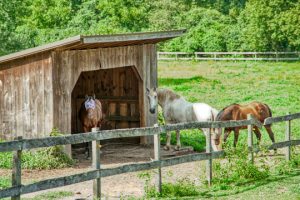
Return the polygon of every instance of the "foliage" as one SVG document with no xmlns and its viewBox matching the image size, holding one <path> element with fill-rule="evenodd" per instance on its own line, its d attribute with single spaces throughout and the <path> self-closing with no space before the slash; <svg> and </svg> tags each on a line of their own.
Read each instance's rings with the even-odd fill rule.
<svg viewBox="0 0 300 200">
<path fill-rule="evenodd" d="M 259 165 L 255 164 L 255 165 L 250 162 L 248 156 L 248 151 L 246 147 L 239 146 L 238 148 L 224 148 L 226 154 L 225 158 L 226 160 L 225 162 L 219 161 L 221 162 L 215 162 L 214 169 L 214 178 L 213 180 L 217 187 L 225 188 L 232 187 L 231 183 L 235 185 L 250 181 L 255 181 L 265 179 L 269 176 L 270 172 L 268 165 L 262 160 Z"/>
<path fill-rule="evenodd" d="M 165 198 L 193 196 L 196 196 L 200 194 L 198 189 L 197 188 L 194 183 L 187 179 L 182 179 L 176 182 L 175 184 L 171 183 L 162 183 L 162 193 L 160 194 L 158 193 L 153 185 L 151 185 L 151 181 L 153 177 L 153 173 L 150 173 L 148 170 L 147 172 L 143 172 L 137 175 L 140 179 L 144 180 L 144 184 L 145 196 L 147 198 L 156 198 L 160 197 Z"/>
<path fill-rule="evenodd" d="M 63 147 L 61 146 L 54 146 L 52 147 L 44 148 L 34 151 L 23 151 L 22 154 L 22 168 L 27 169 L 52 169 L 68 167 L 73 165 L 75 161 L 71 159 L 67 154 L 63 152 Z M 13 156 L 12 152 L 3 152 L 0 155 L 1 164 L 0 162 L 0 168 L 11 169 L 12 167 L 12 158 Z M 49 136 L 53 136 L 53 137 L 61 135 L 61 134 L 57 129 L 53 129 Z"/>
<path fill-rule="evenodd" d="M 299 0 L 273 0 L 269 1 L 251 0 L 177 0 L 140 0 L 136 1 L 130 0 L 97 1 L 91 0 L 74 0 L 70 1 L 64 0 L 1 0 L 0 5 L 0 55 L 2 55 L 80 34 L 105 34 L 144 31 L 152 31 L 176 29 L 184 28 L 188 30 L 185 36 L 160 45 L 161 50 L 172 51 L 286 51 L 300 50 L 299 34 L 300 30 L 299 19 L 300 4 Z"/>
</svg>

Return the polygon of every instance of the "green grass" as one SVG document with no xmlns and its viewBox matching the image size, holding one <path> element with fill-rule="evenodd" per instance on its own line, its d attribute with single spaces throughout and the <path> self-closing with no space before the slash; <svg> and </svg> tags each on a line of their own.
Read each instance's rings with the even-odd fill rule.
<svg viewBox="0 0 300 200">
<path fill-rule="evenodd" d="M 46 148 L 39 150 L 35 152 L 28 151 L 24 151 L 22 154 L 22 162 L 21 164 L 23 169 L 54 169 L 68 167 L 73 166 L 74 162 L 68 155 L 59 150 L 59 151 L 54 147 L 50 147 L 52 148 Z M 11 169 L 12 167 L 12 152 L 4 152 L 6 153 L 1 152 L 0 155 L 0 168 L 5 169 Z"/>
<path fill-rule="evenodd" d="M 233 103 L 239 103 L 244 104 L 253 101 L 260 101 L 268 104 L 271 108 L 274 116 L 284 115 L 288 112 L 294 113 L 300 111 L 300 62 L 283 63 L 279 62 L 158 62 L 159 87 L 166 87 L 172 89 L 179 94 L 185 97 L 188 101 L 195 102 L 205 102 L 219 110 L 224 107 Z M 195 132 L 186 131 L 181 135 L 183 145 L 192 145 L 198 150 L 204 150 L 204 143 L 201 141 L 205 140 L 203 134 L 191 137 Z M 273 125 L 273 129 L 276 141 L 284 141 L 284 123 L 278 123 Z M 300 125 L 295 120 L 292 124 L 292 138 L 300 138 Z M 272 144 L 265 130 L 262 130 L 262 144 Z M 242 131 L 239 139 L 239 143 L 246 143 L 246 131 Z M 232 143 L 233 138 L 229 138 L 229 142 Z M 173 143 L 176 140 L 172 139 Z"/>
<path fill-rule="evenodd" d="M 7 188 L 11 186 L 11 178 L 7 177 L 0 177 L 0 190 L 6 188 Z"/>
</svg>

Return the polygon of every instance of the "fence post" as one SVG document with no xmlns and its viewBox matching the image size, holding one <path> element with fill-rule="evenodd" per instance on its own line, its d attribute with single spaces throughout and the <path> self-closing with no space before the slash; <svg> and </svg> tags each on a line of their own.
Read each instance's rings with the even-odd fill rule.
<svg viewBox="0 0 300 200">
<path fill-rule="evenodd" d="M 285 137 L 286 141 L 290 141 L 291 139 L 291 120 L 287 120 L 289 121 L 286 121 L 286 132 Z M 287 146 L 289 147 L 286 147 L 286 151 L 285 156 L 287 161 L 290 161 L 291 159 L 291 146 Z M 290 115 L 290 112 L 286 113 L 289 115 Z"/>
<path fill-rule="evenodd" d="M 207 160 L 206 167 L 206 173 L 207 177 L 208 185 L 211 186 L 212 178 L 212 160 L 211 158 Z M 212 146 L 211 143 L 211 130 L 209 127 L 208 131 L 209 130 L 207 135 L 206 136 L 206 153 L 211 153 Z"/>
<path fill-rule="evenodd" d="M 21 162 L 22 150 L 18 150 L 14 152 L 13 158 L 12 175 L 12 186 L 14 187 L 21 187 Z M 18 200 L 22 199 L 19 197 L 22 195 L 18 194 L 20 195 L 13 196 L 12 195 L 11 200 Z M 22 140 L 22 137 L 18 136 L 20 137 L 16 137 L 15 140 Z M 19 189 L 20 192 L 20 188 Z"/>
<path fill-rule="evenodd" d="M 160 194 L 162 191 L 162 185 L 161 168 L 160 164 L 161 159 L 160 148 L 161 144 L 160 146 L 160 133 L 158 133 L 154 135 L 154 157 L 155 161 L 159 161 L 158 174 L 157 172 L 156 183 L 157 189 Z"/>
<path fill-rule="evenodd" d="M 254 160 L 253 147 L 253 125 L 251 124 L 249 125 L 248 126 L 248 147 L 250 160 L 252 164 L 254 164 Z M 249 120 L 253 119 L 253 117 L 250 113 L 249 115 L 248 113 L 247 118 Z"/>
<path fill-rule="evenodd" d="M 92 165 L 94 169 L 99 170 L 99 178 L 96 178 L 93 182 L 93 192 L 94 198 L 99 199 L 101 199 L 101 178 L 100 161 L 100 141 L 94 140 L 96 141 L 92 141 Z M 99 128 L 97 126 L 96 128 L 92 128 L 91 132 L 95 132 L 99 131 Z"/>
</svg>

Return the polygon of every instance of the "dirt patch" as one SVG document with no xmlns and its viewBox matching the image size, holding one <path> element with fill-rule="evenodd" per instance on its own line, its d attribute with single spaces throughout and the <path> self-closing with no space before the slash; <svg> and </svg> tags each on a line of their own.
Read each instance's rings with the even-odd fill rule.
<svg viewBox="0 0 300 200">
<path fill-rule="evenodd" d="M 153 148 L 138 145 L 126 144 L 114 144 L 112 145 L 106 145 L 101 148 L 101 168 L 107 168 L 114 167 L 126 164 L 150 161 L 153 159 Z M 131 196 L 142 197 L 144 194 L 144 181 L 137 177 L 140 172 L 135 172 L 133 173 L 129 173 L 107 177 L 101 179 L 102 192 L 106 197 L 113 198 L 119 198 L 123 196 Z M 83 154 L 75 156 L 79 163 L 76 166 L 69 168 L 50 170 L 22 170 L 22 183 L 26 184 L 38 181 L 57 177 L 66 176 L 91 170 L 91 160 L 86 160 Z M 175 182 L 175 181 L 183 178 L 187 178 L 193 181 L 197 184 L 201 184 L 200 175 L 204 175 L 205 171 L 204 167 L 200 165 L 200 162 L 194 162 L 192 163 L 186 163 L 162 169 L 163 178 L 164 182 Z M 93 189 L 93 180 L 72 185 L 42 191 L 23 195 L 21 196 L 29 198 L 39 194 L 51 191 L 69 191 L 74 193 L 74 197 L 67 197 L 63 200 L 80 199 L 92 199 Z M 182 151 L 177 152 L 173 151 L 166 151 L 162 150 L 162 156 L 167 157 L 183 154 L 193 153 L 190 148 L 183 148 Z M 11 176 L 11 170 L 0 170 L 0 176 Z M 154 176 L 156 170 L 151 170 Z"/>
</svg>

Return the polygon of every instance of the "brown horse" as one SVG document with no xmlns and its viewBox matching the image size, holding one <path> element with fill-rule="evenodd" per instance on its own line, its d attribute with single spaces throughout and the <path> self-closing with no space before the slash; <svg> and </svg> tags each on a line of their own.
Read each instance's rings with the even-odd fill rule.
<svg viewBox="0 0 300 200">
<path fill-rule="evenodd" d="M 86 134 L 86 132 L 91 132 L 91 129 L 97 127 L 101 128 L 101 124 L 103 120 L 104 116 L 102 112 L 102 106 L 100 101 L 93 96 L 87 96 L 86 94 L 85 100 L 81 105 L 79 112 L 79 118 L 82 124 L 83 130 Z M 86 150 L 87 158 L 89 158 L 91 149 L 90 146 L 91 146 L 90 143 L 86 143 Z"/>
<path fill-rule="evenodd" d="M 263 103 L 257 102 L 252 102 L 246 105 L 233 104 L 226 107 L 219 112 L 215 120 L 218 121 L 238 120 L 242 120 L 247 119 L 247 115 L 250 114 L 262 123 L 264 123 L 264 120 L 269 117 L 272 117 L 272 113 L 271 110 L 268 105 Z M 239 132 L 240 129 L 245 129 L 248 127 L 246 126 L 243 127 L 225 128 L 224 133 L 224 141 L 225 143 L 231 131 L 234 131 L 234 146 L 235 148 L 238 140 Z M 216 129 L 215 134 L 215 141 L 216 145 L 219 145 L 222 132 L 222 129 Z M 269 135 L 269 136 L 273 143 L 275 143 L 274 135 L 271 128 L 271 125 L 266 125 L 263 127 L 265 127 Z M 254 126 L 254 132 L 257 138 L 259 143 L 261 139 L 261 134 L 259 128 L 256 126 Z"/>
</svg>

